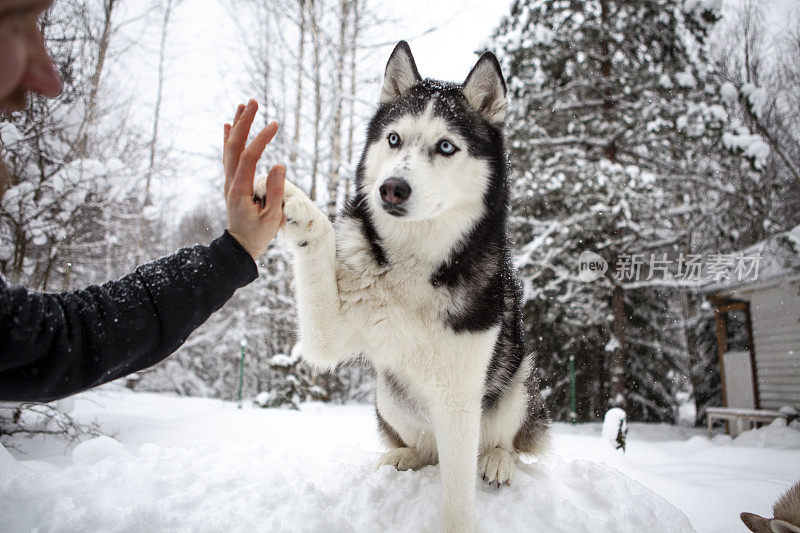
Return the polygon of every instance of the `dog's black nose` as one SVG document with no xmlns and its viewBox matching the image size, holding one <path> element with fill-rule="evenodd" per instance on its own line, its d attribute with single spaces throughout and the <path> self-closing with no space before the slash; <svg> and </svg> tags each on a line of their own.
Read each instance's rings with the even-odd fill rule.
<svg viewBox="0 0 800 533">
<path fill-rule="evenodd" d="M 408 199 L 411 193 L 411 188 L 407 181 L 401 178 L 391 177 L 382 184 L 379 189 L 380 194 L 383 201 L 394 206 L 400 206 Z"/>
</svg>

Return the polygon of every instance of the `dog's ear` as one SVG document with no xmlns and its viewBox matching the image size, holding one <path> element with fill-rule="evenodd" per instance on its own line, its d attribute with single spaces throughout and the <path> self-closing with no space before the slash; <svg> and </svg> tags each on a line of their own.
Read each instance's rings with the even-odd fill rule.
<svg viewBox="0 0 800 533">
<path fill-rule="evenodd" d="M 742 512 L 739 517 L 751 532 L 758 533 L 772 533 L 769 524 L 769 520 L 761 516 L 747 512 Z"/>
<path fill-rule="evenodd" d="M 415 84 L 422 79 L 419 73 L 409 46 L 406 41 L 400 41 L 395 47 L 388 61 L 385 71 L 385 75 L 380 97 L 380 103 L 388 102 L 399 96 L 403 95 Z"/>
<path fill-rule="evenodd" d="M 500 65 L 495 55 L 488 51 L 483 53 L 467 77 L 463 85 L 462 91 L 471 107 L 490 122 L 497 124 L 502 124 L 505 118 L 507 106 L 506 99 L 506 87 Z"/>
</svg>

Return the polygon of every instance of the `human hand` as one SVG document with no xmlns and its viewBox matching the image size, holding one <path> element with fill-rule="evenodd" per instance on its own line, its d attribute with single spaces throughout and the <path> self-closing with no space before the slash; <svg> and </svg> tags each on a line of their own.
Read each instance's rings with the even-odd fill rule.
<svg viewBox="0 0 800 533">
<path fill-rule="evenodd" d="M 283 217 L 282 202 L 284 182 L 286 171 L 283 165 L 274 165 L 268 174 L 266 186 L 266 196 L 263 203 L 253 200 L 253 183 L 257 164 L 267 144 L 272 140 L 278 129 L 278 123 L 272 122 L 258 134 L 246 149 L 245 144 L 258 107 L 253 99 L 246 105 L 239 105 L 233 123 L 224 125 L 224 139 L 223 162 L 225 174 L 225 184 L 224 189 L 226 204 L 228 231 L 255 260 L 265 251 L 281 225 Z"/>
</svg>

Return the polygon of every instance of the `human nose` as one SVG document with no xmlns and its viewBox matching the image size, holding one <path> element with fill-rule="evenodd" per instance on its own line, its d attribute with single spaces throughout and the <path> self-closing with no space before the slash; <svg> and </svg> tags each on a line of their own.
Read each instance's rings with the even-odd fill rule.
<svg viewBox="0 0 800 533">
<path fill-rule="evenodd" d="M 57 71 L 47 50 L 42 36 L 39 34 L 29 46 L 29 61 L 21 82 L 24 89 L 31 92 L 35 92 L 47 97 L 53 97 L 57 96 L 61 93 L 62 87 L 61 81 Z"/>
</svg>

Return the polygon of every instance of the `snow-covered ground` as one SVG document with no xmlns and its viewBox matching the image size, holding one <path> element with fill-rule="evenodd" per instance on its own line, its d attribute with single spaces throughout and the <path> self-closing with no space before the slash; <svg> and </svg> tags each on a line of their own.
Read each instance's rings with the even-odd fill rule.
<svg viewBox="0 0 800 533">
<path fill-rule="evenodd" d="M 377 438 L 372 407 L 306 404 L 300 412 L 250 407 L 214 400 L 128 392 L 112 386 L 76 396 L 71 415 L 82 423 L 96 421 L 108 436 L 89 440 L 72 449 L 57 441 L 18 439 L 7 449 L 0 447 L 0 531 L 149 531 L 309 531 L 313 532 L 432 531 L 438 530 L 439 482 L 437 466 L 410 473 L 374 467 L 383 448 Z M 600 424 L 572 426 L 557 423 L 552 455 L 543 461 L 520 464 L 512 487 L 491 488 L 478 481 L 477 517 L 480 531 L 615 532 L 716 532 L 747 531 L 737 517 L 742 510 L 768 515 L 772 502 L 800 476 L 800 430 L 775 425 L 748 433 L 733 441 L 726 437 L 706 438 L 702 431 L 663 425 L 631 424 L 625 456 L 600 437 Z"/>
</svg>

